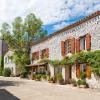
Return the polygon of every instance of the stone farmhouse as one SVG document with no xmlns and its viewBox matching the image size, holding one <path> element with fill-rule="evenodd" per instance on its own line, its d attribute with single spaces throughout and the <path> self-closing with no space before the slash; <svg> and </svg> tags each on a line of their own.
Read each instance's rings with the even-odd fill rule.
<svg viewBox="0 0 100 100">
<path fill-rule="evenodd" d="M 33 72 L 36 71 L 45 72 L 45 70 L 49 71 L 51 76 L 54 76 L 56 72 L 61 72 L 64 79 L 64 80 L 71 79 L 75 79 L 77 80 L 80 74 L 80 72 L 86 72 L 87 81 L 91 86 L 95 84 L 97 85 L 97 82 L 93 74 L 91 78 L 90 77 L 90 67 L 89 65 L 84 63 L 79 65 L 76 64 L 72 66 L 59 67 L 61 66 L 55 68 L 51 65 L 47 64 L 38 64 L 38 60 L 39 61 L 45 57 L 51 60 L 60 60 L 64 58 L 66 56 L 70 56 L 78 52 L 83 51 L 98 50 L 100 50 L 100 11 L 98 11 L 94 13 L 72 24 L 68 26 L 53 33 L 39 41 L 34 43 L 31 47 L 30 60 L 31 58 L 31 64 L 29 65 Z"/>
</svg>

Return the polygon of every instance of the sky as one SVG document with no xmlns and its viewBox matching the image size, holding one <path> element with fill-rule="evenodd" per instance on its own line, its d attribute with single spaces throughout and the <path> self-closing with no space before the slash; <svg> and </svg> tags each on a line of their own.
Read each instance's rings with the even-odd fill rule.
<svg viewBox="0 0 100 100">
<path fill-rule="evenodd" d="M 15 17 L 20 16 L 23 18 L 28 14 L 30 13 L 34 13 L 36 16 L 36 17 L 41 19 L 43 23 L 43 28 L 48 31 L 49 34 L 62 28 L 88 15 L 98 10 L 100 10 L 100 0 L 0 0 L 0 25 L 4 22 L 6 22 L 11 23 L 14 19 Z"/>
</svg>

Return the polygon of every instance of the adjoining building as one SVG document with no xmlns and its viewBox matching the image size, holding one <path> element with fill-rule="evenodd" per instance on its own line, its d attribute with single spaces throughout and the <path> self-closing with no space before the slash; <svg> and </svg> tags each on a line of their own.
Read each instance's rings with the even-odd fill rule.
<svg viewBox="0 0 100 100">
<path fill-rule="evenodd" d="M 19 69 L 17 68 L 15 62 L 14 64 L 13 54 L 14 52 L 10 50 L 5 54 L 4 59 L 4 68 L 10 68 L 11 71 L 11 75 L 15 76 L 19 75 Z"/>
<path fill-rule="evenodd" d="M 87 76 L 87 80 L 91 86 L 94 81 L 96 86 L 96 80 L 93 75 L 90 80 L 90 67 L 88 64 L 84 63 L 79 65 L 76 64 L 72 66 L 58 67 L 54 68 L 53 66 L 45 64 L 37 64 L 37 62 L 45 57 L 51 60 L 60 60 L 64 58 L 65 56 L 69 56 L 81 51 L 100 50 L 100 11 L 98 11 L 82 19 L 77 22 L 66 27 L 57 31 L 50 35 L 35 43 L 31 46 L 31 51 L 30 56 L 31 62 L 30 69 L 31 67 L 33 71 L 36 71 L 36 69 L 40 68 L 40 71 L 50 71 L 51 76 L 54 76 L 55 73 L 60 72 L 61 72 L 64 79 L 64 80 L 71 79 L 78 79 L 79 75 L 80 75 L 80 71 L 83 72 L 85 71 Z M 42 67 L 45 65 L 47 67 Z"/>
</svg>

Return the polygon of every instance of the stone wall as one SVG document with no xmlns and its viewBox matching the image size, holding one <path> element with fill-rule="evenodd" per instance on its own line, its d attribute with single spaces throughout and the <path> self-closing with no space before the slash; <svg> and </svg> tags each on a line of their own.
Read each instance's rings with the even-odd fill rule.
<svg viewBox="0 0 100 100">
<path fill-rule="evenodd" d="M 76 38 L 81 37 L 79 36 L 83 36 L 88 33 L 91 35 L 91 50 L 100 50 L 100 15 L 97 16 L 89 20 L 88 21 L 81 24 L 80 25 L 73 28 L 65 31 L 56 35 L 55 35 L 50 38 L 46 39 L 46 40 L 31 47 L 31 52 L 30 57 L 32 57 L 32 53 L 43 50 L 43 49 L 48 48 L 49 48 L 49 59 L 54 60 L 58 60 L 56 59 L 61 60 L 63 58 L 61 54 L 61 41 L 64 41 L 73 37 Z M 94 86 L 94 88 L 100 86 L 100 84 L 97 83 L 99 82 L 94 80 L 96 80 L 93 76 L 90 81 L 89 79 L 88 81 L 87 81 L 92 88 Z M 76 76 L 76 69 L 75 65 L 73 66 L 72 67 L 72 77 L 73 79 L 77 79 Z M 48 66 L 50 67 L 51 75 L 52 77 L 54 74 L 54 68 L 52 66 Z M 62 71 L 63 78 L 65 79 L 65 74 L 66 76 L 65 69 L 66 68 L 63 68 Z M 90 84 L 92 83 L 95 82 L 95 85 L 92 85 Z"/>
<path fill-rule="evenodd" d="M 31 54 L 34 52 L 39 51 L 46 48 L 49 48 L 49 59 L 53 59 L 51 60 L 57 59 L 61 60 L 62 59 L 61 50 L 61 41 L 67 40 L 68 39 L 72 37 L 75 37 L 76 38 L 84 35 L 88 33 L 91 34 L 91 49 L 94 50 L 100 50 L 100 15 L 96 17 L 90 20 L 89 20 L 86 22 L 76 27 L 66 31 L 62 33 L 56 35 L 51 38 L 49 38 L 46 40 L 33 46 L 32 46 L 31 50 Z"/>
</svg>

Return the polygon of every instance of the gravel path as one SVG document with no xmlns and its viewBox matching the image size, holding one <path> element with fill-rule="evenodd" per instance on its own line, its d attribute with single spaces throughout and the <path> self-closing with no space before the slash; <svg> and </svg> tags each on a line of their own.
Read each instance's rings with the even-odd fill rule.
<svg viewBox="0 0 100 100">
<path fill-rule="evenodd" d="M 15 77 L 8 78 L 0 77 L 0 100 L 100 100 L 100 91 L 88 89 L 82 89 L 75 87 L 70 86 L 72 85 L 62 85 L 52 84 L 45 82 L 37 82 L 32 80 L 22 79 Z M 8 94 L 10 95 L 7 95 Z"/>
</svg>

